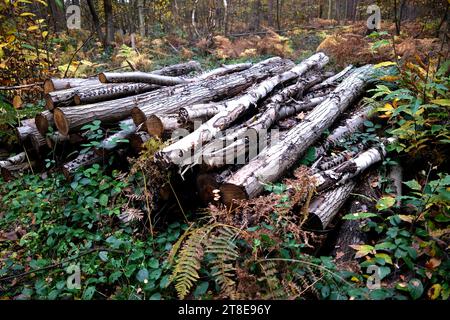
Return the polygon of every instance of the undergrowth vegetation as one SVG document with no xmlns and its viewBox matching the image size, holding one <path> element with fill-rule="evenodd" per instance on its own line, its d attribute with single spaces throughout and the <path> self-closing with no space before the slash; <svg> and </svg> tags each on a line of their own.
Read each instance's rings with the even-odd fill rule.
<svg viewBox="0 0 450 320">
<path fill-rule="evenodd" d="M 450 277 L 449 242 L 450 176 L 448 172 L 450 84 L 449 72 L 450 62 L 436 56 L 413 55 L 412 59 L 384 62 L 380 66 L 388 67 L 375 86 L 368 92 L 365 102 L 375 105 L 375 116 L 365 123 L 365 129 L 342 142 L 335 150 L 345 149 L 354 142 L 371 143 L 379 136 L 396 138 L 389 147 L 389 156 L 377 170 L 380 199 L 369 199 L 375 209 L 357 214 L 342 212 L 343 220 L 362 220 L 368 242 L 353 246 L 353 266 L 341 265 L 329 251 L 319 250 L 327 241 L 328 232 L 319 233 L 304 227 L 308 217 L 308 205 L 315 192 L 306 167 L 301 166 L 283 183 L 267 186 L 264 197 L 234 203 L 232 209 L 213 204 L 201 211 L 183 208 L 169 177 L 153 165 L 153 154 L 165 144 L 155 139 L 149 140 L 139 158 L 132 160 L 130 172 L 114 167 L 115 157 L 105 158 L 104 162 L 79 170 L 69 183 L 57 169 L 45 176 L 25 174 L 10 182 L 0 181 L 0 295 L 2 299 L 212 299 L 222 298 L 243 299 L 448 299 L 450 295 Z M 407 37 L 391 38 L 386 32 L 367 36 L 353 33 L 339 35 L 323 32 L 312 35 L 304 30 L 293 30 L 287 38 L 269 31 L 266 36 L 235 40 L 219 37 L 202 41 L 193 49 L 182 39 L 137 39 L 145 50 L 138 52 L 124 43 L 111 52 L 100 54 L 94 50 L 95 43 L 89 43 L 75 62 L 70 56 L 63 56 L 58 70 L 52 69 L 44 51 L 30 59 L 26 50 L 6 66 L 9 78 L 27 76 L 13 73 L 13 66 L 21 61 L 34 69 L 44 68 L 43 75 L 60 73 L 72 76 L 83 76 L 109 68 L 133 66 L 142 71 L 188 59 L 199 60 L 206 69 L 223 62 L 259 60 L 266 55 L 281 55 L 297 59 L 318 47 L 332 54 L 336 64 L 347 62 L 339 58 L 345 55 L 362 63 L 396 59 L 400 48 L 391 46 L 413 41 L 420 52 L 420 43 Z M 0 138 L 10 144 L 14 139 L 12 129 L 19 119 L 31 117 L 42 108 L 41 104 L 25 105 L 17 109 L 1 101 Z M 34 38 L 46 38 L 44 43 L 77 48 L 80 44 L 67 36 L 51 36 L 39 30 L 39 23 L 24 15 L 18 27 L 27 26 Z M 401 163 L 406 169 L 403 195 L 397 196 L 390 190 L 386 172 L 394 163 Z M 176 206 L 182 215 L 158 215 L 152 204 L 166 191 L 175 197 Z M 84 152 L 96 146 L 106 134 L 95 121 L 83 128 L 89 132 Z M 31 51 L 21 39 L 1 35 L 0 40 L 16 51 L 21 46 Z M 169 42 L 180 42 L 178 54 L 167 54 Z M 315 163 L 313 149 L 297 165 Z M 47 169 L 56 169 L 54 154 L 48 154 Z M 300 44 L 309 37 L 312 47 L 300 48 Z M 367 286 L 378 279 L 379 287 Z M 112 66 L 104 64 L 114 55 Z"/>
</svg>

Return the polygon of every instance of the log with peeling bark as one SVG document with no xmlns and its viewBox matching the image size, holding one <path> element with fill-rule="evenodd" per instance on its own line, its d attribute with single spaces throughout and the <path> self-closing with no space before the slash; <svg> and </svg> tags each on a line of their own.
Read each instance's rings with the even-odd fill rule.
<svg viewBox="0 0 450 320">
<path fill-rule="evenodd" d="M 35 122 L 37 129 L 41 135 L 45 136 L 48 132 L 50 127 L 52 127 L 53 128 L 55 123 L 53 113 L 47 110 L 36 115 L 35 120 Z"/>
<path fill-rule="evenodd" d="M 363 152 L 357 156 L 345 162 L 334 168 L 321 172 L 317 173 L 313 176 L 316 182 L 316 190 L 321 191 L 337 185 L 345 183 L 374 164 L 382 160 L 386 154 L 385 144 L 381 143 Z M 386 142 L 388 144 L 394 142 L 396 138 L 388 138 Z"/>
<path fill-rule="evenodd" d="M 325 100 L 325 97 L 315 98 L 308 101 L 294 101 L 286 105 L 285 103 L 321 77 L 313 77 L 308 80 L 300 81 L 293 85 L 289 86 L 277 94 L 269 98 L 268 102 L 263 112 L 258 114 L 236 128 L 227 132 L 223 137 L 214 140 L 207 144 L 194 155 L 192 161 L 184 162 L 182 166 L 191 164 L 189 162 L 196 163 L 201 160 L 205 164 L 210 167 L 220 167 L 226 164 L 234 163 L 234 159 L 244 159 L 246 155 L 251 158 L 256 155 L 258 151 L 254 144 L 246 142 L 249 138 L 258 139 L 260 144 L 264 142 L 260 140 L 267 133 L 263 130 L 269 129 L 274 123 L 280 120 L 294 115 L 300 112 L 304 112 L 309 111 Z M 253 152 L 249 152 L 249 147 L 252 147 Z M 237 164 L 243 164 L 241 160 Z"/>
<path fill-rule="evenodd" d="M 71 88 L 49 93 L 46 96 L 46 106 L 48 110 L 52 110 L 56 107 L 62 107 L 76 104 L 74 105 L 93 103 L 101 101 L 110 100 L 151 91 L 162 86 L 143 83 L 128 83 L 124 81 L 126 83 L 120 83 L 106 84 L 100 83 L 92 85 Z M 178 64 L 152 71 L 148 74 L 167 76 L 178 76 L 187 74 L 193 71 L 199 71 L 200 67 L 199 63 L 192 61 L 191 62 Z"/>
<path fill-rule="evenodd" d="M 52 110 L 56 107 L 61 107 L 99 102 L 101 101 L 117 99 L 123 97 L 134 95 L 151 91 L 161 87 L 162 86 L 142 83 L 115 83 L 111 84 L 102 84 L 87 86 L 72 88 L 48 93 L 45 98 L 46 102 L 46 110 Z"/>
<path fill-rule="evenodd" d="M 24 142 L 29 138 L 33 131 L 33 128 L 29 125 L 23 124 L 20 126 L 15 128 L 16 132 L 16 135 L 19 141 L 23 143 Z"/>
<path fill-rule="evenodd" d="M 139 154 L 143 149 L 143 144 L 151 138 L 151 137 L 147 132 L 143 131 L 139 131 L 130 135 L 129 139 L 131 148 L 133 149 L 136 154 Z"/>
<path fill-rule="evenodd" d="M 233 199 L 240 199 L 251 198 L 256 196 L 263 191 L 264 183 L 268 183 L 276 181 L 281 178 L 286 171 L 296 162 L 306 149 L 314 143 L 326 129 L 330 127 L 339 116 L 363 91 L 373 72 L 373 68 L 370 64 L 356 70 L 340 84 L 336 88 L 330 96 L 323 102 L 315 108 L 305 117 L 303 121 L 288 131 L 283 139 L 277 143 L 268 147 L 246 165 L 233 174 L 221 187 L 221 195 L 225 204 L 230 204 Z"/>
<path fill-rule="evenodd" d="M 52 79 L 46 79 L 44 82 L 44 93 L 49 93 L 54 91 L 61 90 L 78 87 L 91 85 L 100 84 L 100 81 L 96 78 L 89 78 L 85 79 L 79 78 L 64 78 L 60 79 L 54 78 L 50 78 Z"/>
<path fill-rule="evenodd" d="M 227 101 L 224 109 L 202 125 L 189 135 L 170 145 L 155 155 L 160 162 L 168 164 L 179 164 L 185 162 L 187 158 L 191 158 L 191 150 L 212 139 L 229 126 L 250 108 L 269 95 L 276 87 L 300 77 L 313 68 L 319 68 L 328 62 L 328 57 L 322 53 L 317 53 L 286 72 L 272 77 L 260 83 L 253 88 L 246 94 L 238 98 Z"/>
<path fill-rule="evenodd" d="M 64 164 L 62 170 L 64 175 L 68 180 L 75 172 L 75 171 L 82 167 L 83 167 L 97 163 L 101 162 L 104 158 L 102 156 L 95 153 L 95 152 L 91 150 L 86 153 L 78 155 L 75 159 Z"/>
<path fill-rule="evenodd" d="M 222 67 L 214 69 L 210 71 L 208 71 L 194 78 L 195 81 L 199 81 L 204 80 L 210 78 L 221 76 L 232 73 L 245 70 L 251 67 L 253 63 L 239 63 L 241 64 L 226 65 L 222 65 Z"/>
<path fill-rule="evenodd" d="M 314 91 L 322 89 L 330 86 L 335 84 L 340 80 L 346 76 L 348 76 L 349 71 L 354 67 L 350 65 L 344 69 L 340 72 L 330 77 L 329 77 L 320 83 L 316 84 L 315 85 L 311 87 L 311 91 Z"/>
<path fill-rule="evenodd" d="M 307 226 L 312 229 L 323 230 L 327 228 L 327 227 L 339 211 L 350 195 L 353 190 L 355 186 L 355 182 L 353 180 L 349 180 L 344 184 L 324 193 L 313 199 L 309 207 L 309 213 L 307 222 Z"/>
<path fill-rule="evenodd" d="M 278 58 L 272 58 L 255 65 L 246 70 L 216 78 L 188 84 L 158 89 L 148 93 L 117 99 L 113 103 L 109 101 L 73 107 L 55 108 L 54 113 L 55 123 L 59 131 L 66 135 L 77 130 L 86 124 L 96 120 L 113 123 L 124 119 L 130 116 L 130 111 L 136 126 L 146 121 L 146 115 L 158 113 L 176 113 L 181 106 L 220 99 L 231 95 L 235 95 L 249 86 L 254 82 L 284 71 L 293 65 L 291 61 Z"/>
<path fill-rule="evenodd" d="M 106 138 L 102 140 L 98 146 L 97 146 L 95 151 L 97 154 L 104 155 L 108 152 L 116 148 L 125 142 L 125 140 L 128 141 L 128 138 L 136 131 L 136 127 L 132 119 L 128 119 L 119 122 L 120 130 Z"/>
<path fill-rule="evenodd" d="M 170 96 L 167 100 L 163 95 L 160 99 L 155 101 L 151 100 L 133 108 L 131 113 L 136 125 L 144 122 L 149 115 L 160 113 L 177 113 L 181 107 L 198 103 L 203 103 L 211 101 L 215 101 L 234 96 L 251 86 L 256 82 L 283 72 L 291 68 L 294 64 L 289 60 L 285 60 L 278 57 L 274 57 L 263 61 L 254 65 L 250 68 L 239 72 L 211 79 L 208 79 L 185 86 L 171 87 Z"/>
<path fill-rule="evenodd" d="M 0 163 L 0 167 L 9 167 L 23 163 L 26 159 L 26 153 L 24 152 L 22 152 L 10 157 L 4 160 L 1 160 Z"/>
<path fill-rule="evenodd" d="M 125 72 L 119 73 L 109 72 L 101 73 L 99 76 L 99 80 L 103 83 L 120 83 L 127 82 L 140 83 L 144 83 L 163 86 L 171 86 L 179 84 L 183 84 L 194 81 L 192 80 L 179 77 L 169 76 L 143 72 L 137 71 L 132 72 Z"/>
<path fill-rule="evenodd" d="M 367 236 L 362 229 L 365 225 L 367 221 L 366 219 L 359 219 L 355 220 L 343 220 L 336 238 L 336 242 L 332 253 L 340 264 L 352 260 L 355 252 L 350 246 L 353 245 L 364 244 L 367 240 Z M 341 210 L 341 214 L 344 215 L 348 213 L 353 214 L 357 214 L 363 212 L 374 212 L 376 201 L 379 197 L 379 195 L 375 189 L 371 186 L 371 181 L 379 177 L 373 172 L 369 172 L 369 173 L 357 179 L 359 180 L 349 199 L 350 205 L 349 212 Z"/>
</svg>

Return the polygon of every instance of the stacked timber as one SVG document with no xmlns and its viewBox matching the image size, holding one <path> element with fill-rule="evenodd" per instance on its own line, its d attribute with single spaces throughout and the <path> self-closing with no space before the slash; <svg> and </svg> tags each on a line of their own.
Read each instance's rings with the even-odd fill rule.
<svg viewBox="0 0 450 320">
<path fill-rule="evenodd" d="M 25 150 L 0 162 L 1 170 L 10 172 L 34 167 L 29 155 L 38 155 L 61 148 L 66 156 L 59 167 L 69 179 L 80 167 L 107 162 L 109 154 L 119 152 L 121 157 L 138 155 L 146 141 L 153 139 L 165 140 L 164 147 L 154 155 L 154 162 L 162 170 L 172 171 L 173 175 L 184 177 L 188 171 L 195 174 L 199 197 L 204 204 L 221 202 L 230 208 L 236 201 L 258 197 L 263 193 L 265 185 L 279 181 L 294 169 L 309 147 L 315 146 L 316 161 L 309 172 L 315 188 L 315 195 L 309 203 L 309 224 L 318 230 L 329 227 L 356 186 L 358 176 L 372 165 L 381 161 L 386 154 L 386 145 L 394 141 L 388 139 L 355 146 L 350 150 L 331 153 L 342 140 L 362 128 L 364 123 L 371 115 L 372 109 L 370 105 L 355 108 L 374 74 L 373 66 L 368 65 L 357 68 L 350 66 L 335 74 L 324 71 L 329 59 L 325 54 L 319 52 L 297 64 L 275 56 L 257 63 L 226 65 L 202 73 L 198 63 L 192 61 L 149 72 L 106 72 L 88 79 L 49 79 L 44 85 L 46 108 L 33 119 L 23 120 L 17 130 L 17 136 Z M 107 134 L 99 141 L 87 144 L 90 130 L 96 132 L 100 129 Z M 322 137 L 327 130 L 332 132 L 326 137 Z"/>
</svg>

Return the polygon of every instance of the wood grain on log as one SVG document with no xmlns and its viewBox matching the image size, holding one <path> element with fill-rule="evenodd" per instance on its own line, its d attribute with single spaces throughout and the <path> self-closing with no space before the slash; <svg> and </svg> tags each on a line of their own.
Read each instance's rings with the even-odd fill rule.
<svg viewBox="0 0 450 320">
<path fill-rule="evenodd" d="M 45 137 L 45 136 L 48 132 L 50 127 L 54 127 L 55 121 L 54 123 L 54 118 L 53 113 L 47 110 L 36 115 L 35 120 L 35 122 L 37 129 L 41 135 Z"/>
</svg>

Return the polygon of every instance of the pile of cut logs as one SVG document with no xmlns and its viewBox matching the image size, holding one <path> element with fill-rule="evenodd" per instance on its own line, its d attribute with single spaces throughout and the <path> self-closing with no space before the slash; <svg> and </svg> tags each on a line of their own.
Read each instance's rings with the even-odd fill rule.
<svg viewBox="0 0 450 320">
<path fill-rule="evenodd" d="M 23 120 L 17 130 L 18 137 L 28 151 L 16 155 L 0 162 L 3 171 L 11 173 L 31 166 L 43 149 L 52 150 L 59 145 L 70 146 L 67 150 L 81 150 L 80 146 L 86 139 L 86 126 L 97 120 L 107 130 L 108 136 L 88 152 L 68 156 L 61 167 L 66 176 L 70 177 L 78 168 L 102 161 L 111 151 L 129 155 L 131 149 L 139 153 L 143 143 L 154 136 L 166 141 L 165 147 L 155 154 L 155 162 L 164 170 L 171 170 L 182 176 L 195 167 L 202 177 L 199 198 L 206 203 L 218 201 L 230 206 L 234 200 L 258 197 L 266 184 L 278 181 L 297 165 L 309 146 L 315 146 L 317 160 L 311 167 L 318 194 L 310 203 L 310 223 L 317 228 L 326 228 L 355 187 L 354 177 L 383 158 L 387 141 L 359 146 L 354 150 L 331 155 L 332 147 L 347 136 L 360 129 L 371 112 L 371 106 L 355 107 L 373 76 L 373 67 L 369 65 L 357 68 L 350 66 L 335 74 L 323 71 L 329 59 L 325 54 L 319 52 L 297 64 L 289 60 L 276 57 L 259 62 L 228 65 L 202 73 L 199 63 L 193 61 L 166 67 L 149 73 L 140 72 L 102 73 L 97 78 L 81 79 L 48 79 L 44 84 L 46 110 L 31 119 Z M 321 138 L 327 129 L 331 132 L 326 138 Z M 342 120 L 344 114 L 351 115 Z"/>
</svg>

